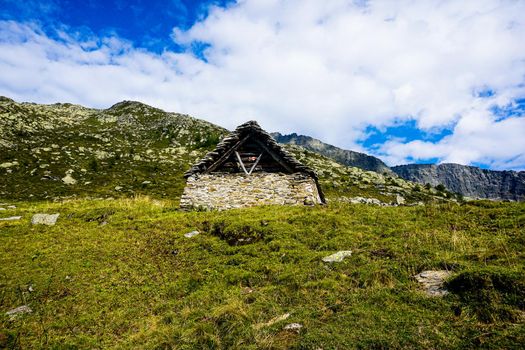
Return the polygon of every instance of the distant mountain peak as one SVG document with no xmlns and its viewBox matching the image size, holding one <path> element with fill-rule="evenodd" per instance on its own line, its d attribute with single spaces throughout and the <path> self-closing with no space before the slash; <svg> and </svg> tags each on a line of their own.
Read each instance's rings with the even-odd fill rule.
<svg viewBox="0 0 525 350">
<path fill-rule="evenodd" d="M 280 143 L 298 145 L 310 150 L 316 152 L 333 159 L 339 163 L 348 166 L 357 167 L 365 170 L 374 171 L 383 174 L 393 175 L 392 171 L 384 162 L 377 158 L 366 154 L 349 150 L 345 150 L 323 142 L 317 139 L 304 135 L 300 135 L 293 133 L 285 135 L 276 132 L 271 135 Z"/>
</svg>

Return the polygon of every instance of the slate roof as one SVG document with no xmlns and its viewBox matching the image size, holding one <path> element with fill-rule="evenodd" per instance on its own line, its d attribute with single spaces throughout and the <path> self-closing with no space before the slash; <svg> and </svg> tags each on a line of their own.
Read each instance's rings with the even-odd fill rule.
<svg viewBox="0 0 525 350">
<path fill-rule="evenodd" d="M 184 175 L 185 179 L 195 174 L 207 173 L 209 168 L 230 150 L 247 137 L 251 136 L 263 144 L 276 155 L 294 172 L 301 172 L 310 175 L 315 181 L 322 200 L 324 203 L 324 197 L 318 182 L 318 177 L 314 170 L 300 162 L 282 148 L 271 135 L 262 129 L 256 121 L 249 121 L 240 125 L 232 132 L 221 140 L 213 151 L 208 152 L 203 158 L 192 166 Z"/>
</svg>

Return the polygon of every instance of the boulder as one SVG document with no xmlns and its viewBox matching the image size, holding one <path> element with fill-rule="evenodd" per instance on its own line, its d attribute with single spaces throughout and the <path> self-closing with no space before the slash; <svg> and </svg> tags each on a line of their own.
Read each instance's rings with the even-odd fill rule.
<svg viewBox="0 0 525 350">
<path fill-rule="evenodd" d="M 451 275 L 451 271 L 441 270 L 427 270 L 429 271 L 424 271 L 414 276 L 414 277 L 422 286 L 426 294 L 430 296 L 443 296 L 449 293 L 444 288 L 444 283 L 447 278 Z"/>
<path fill-rule="evenodd" d="M 184 234 L 184 237 L 189 238 L 191 238 L 195 236 L 200 234 L 200 232 L 195 230 L 196 231 L 187 232 L 189 233 Z"/>
<path fill-rule="evenodd" d="M 55 214 L 37 214 L 33 215 L 31 222 L 34 225 L 39 224 L 51 226 L 55 224 L 59 216 L 58 212 Z"/>
<path fill-rule="evenodd" d="M 71 174 L 67 174 L 66 176 L 61 179 L 64 184 L 68 185 L 72 185 L 76 184 L 77 180 L 72 177 Z"/>
<path fill-rule="evenodd" d="M 287 325 L 282 329 L 286 330 L 299 333 L 303 326 L 301 324 L 297 323 L 292 323 Z"/>
</svg>

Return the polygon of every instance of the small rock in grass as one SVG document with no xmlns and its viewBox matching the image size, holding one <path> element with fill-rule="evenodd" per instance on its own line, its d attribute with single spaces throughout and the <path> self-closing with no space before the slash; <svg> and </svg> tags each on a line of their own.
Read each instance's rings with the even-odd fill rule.
<svg viewBox="0 0 525 350">
<path fill-rule="evenodd" d="M 24 305 L 8 311 L 7 310 L 6 315 L 10 317 L 9 318 L 11 321 L 15 319 L 20 315 L 25 314 L 32 313 L 32 310 L 29 306 L 25 305 Z"/>
<path fill-rule="evenodd" d="M 72 177 L 71 174 L 66 174 L 66 176 L 61 179 L 64 184 L 68 185 L 72 185 L 76 184 L 77 180 Z"/>
<path fill-rule="evenodd" d="M 0 211 L 5 211 L 6 209 L 2 207 L 0 207 Z"/>
<path fill-rule="evenodd" d="M 415 279 L 421 284 L 427 295 L 432 296 L 443 296 L 449 293 L 443 288 L 444 282 L 451 274 L 451 271 L 442 270 L 438 270 L 434 271 L 430 270 L 428 271 L 424 271 L 414 276 Z"/>
<path fill-rule="evenodd" d="M 184 233 L 184 237 L 189 238 L 191 238 L 199 234 L 200 234 L 200 232 L 196 230 L 194 231 L 189 232 L 185 234 Z"/>
<path fill-rule="evenodd" d="M 11 221 L 20 220 L 21 218 L 21 216 L 11 216 L 13 217 L 0 218 L 0 221 Z"/>
<path fill-rule="evenodd" d="M 353 251 L 340 251 L 338 252 L 333 254 L 322 259 L 323 262 L 341 262 L 343 261 L 345 257 L 351 256 L 352 252 Z"/>
<path fill-rule="evenodd" d="M 31 222 L 33 225 L 38 224 L 47 225 L 51 226 L 55 224 L 59 216 L 58 212 L 57 214 L 35 214 L 32 218 Z"/>
<path fill-rule="evenodd" d="M 16 206 L 14 205 L 10 205 L 6 207 L 9 209 L 16 209 Z"/>
<path fill-rule="evenodd" d="M 292 323 L 285 326 L 284 329 L 285 330 L 291 331 L 299 333 L 303 326 L 301 324 L 297 323 Z"/>
</svg>

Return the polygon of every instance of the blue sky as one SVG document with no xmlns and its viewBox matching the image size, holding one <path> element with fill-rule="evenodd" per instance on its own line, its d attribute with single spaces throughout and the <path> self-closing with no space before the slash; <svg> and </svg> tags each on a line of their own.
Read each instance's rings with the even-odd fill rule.
<svg viewBox="0 0 525 350">
<path fill-rule="evenodd" d="M 136 46 L 145 48 L 154 52 L 161 52 L 165 50 L 182 50 L 171 38 L 170 34 L 173 27 L 190 28 L 196 21 L 205 17 L 210 6 L 224 6 L 228 5 L 228 0 L 208 0 L 204 1 L 176 0 L 161 1 L 157 0 L 134 0 L 130 1 L 120 0 L 113 1 L 91 0 L 78 1 L 68 0 L 51 0 L 47 1 L 35 0 L 0 0 L 2 6 L 1 19 L 23 22 L 36 22 L 41 23 L 48 34 L 53 36 L 56 26 L 66 25 L 73 31 L 89 35 L 105 36 L 114 35 L 132 42 Z"/>
<path fill-rule="evenodd" d="M 431 0 L 425 2 L 408 0 L 332 1 L 302 0 L 118 1 L 0 0 L 0 93 L 16 100 L 45 103 L 68 102 L 99 108 L 106 108 L 123 99 L 138 100 L 167 110 L 185 113 L 231 128 L 249 119 L 257 119 L 267 130 L 307 134 L 341 147 L 366 152 L 380 157 L 391 165 L 412 162 L 453 162 L 495 169 L 525 170 L 525 2 L 508 0 L 461 1 Z"/>
</svg>

